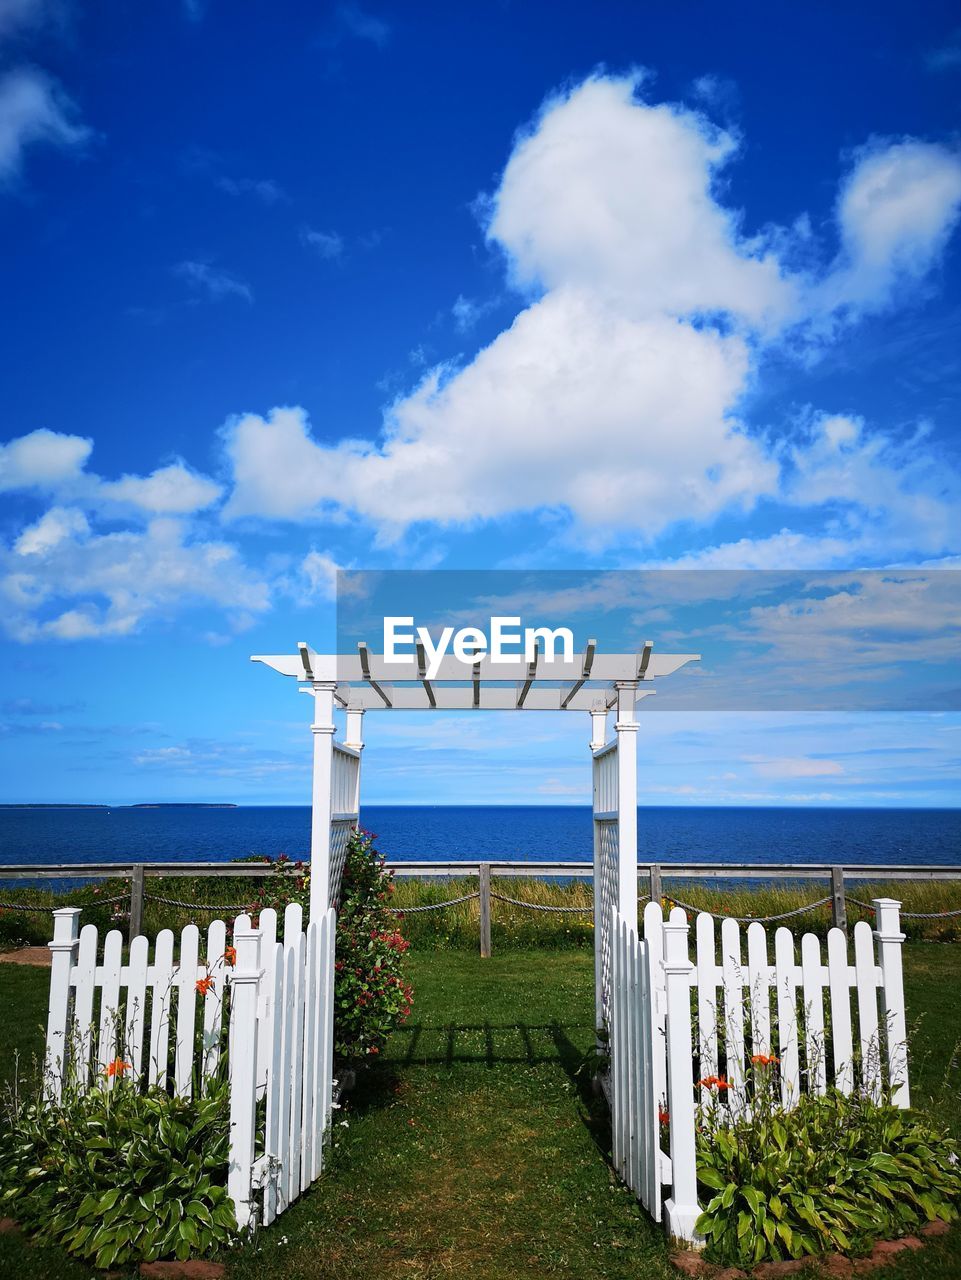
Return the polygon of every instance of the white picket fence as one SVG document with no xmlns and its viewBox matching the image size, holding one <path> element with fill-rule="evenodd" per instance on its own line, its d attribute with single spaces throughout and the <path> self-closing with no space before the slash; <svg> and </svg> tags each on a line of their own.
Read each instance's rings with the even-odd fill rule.
<svg viewBox="0 0 961 1280">
<path fill-rule="evenodd" d="M 774 934 L 773 963 L 765 928 L 757 922 L 748 925 L 745 949 L 738 921 L 722 920 L 719 951 L 715 920 L 705 913 L 696 917 L 693 961 L 686 912 L 675 907 L 666 922 L 659 904 L 649 903 L 644 912 L 642 937 L 615 911 L 612 918 L 611 1060 L 608 1090 L 612 1105 L 612 1148 L 615 1167 L 656 1220 L 664 1216 L 671 1235 L 693 1241 L 700 1208 L 697 1198 L 695 1128 L 698 1103 L 735 1117 L 749 1112 L 754 1057 L 777 1056 L 782 1106 L 792 1108 L 803 1093 L 824 1094 L 830 1085 L 849 1095 L 856 1088 L 875 1101 L 887 1096 L 901 1108 L 910 1104 L 898 901 L 875 899 L 875 929 L 862 920 L 853 927 L 853 963 L 844 931 L 830 929 L 824 955 L 820 940 L 810 933 L 802 937 L 799 956 L 791 932 L 782 926 Z M 713 1078 L 725 1080 L 728 1089 L 706 1088 L 697 1082 Z M 669 1132 L 669 1150 L 663 1150 L 662 1131 Z"/>
<path fill-rule="evenodd" d="M 331 908 L 304 930 L 301 905 L 292 903 L 285 911 L 282 938 L 278 939 L 276 912 L 264 909 L 254 930 L 247 914 L 235 918 L 232 937 L 235 957 L 227 952 L 227 924 L 217 919 L 208 926 L 202 950 L 200 932 L 194 924 L 182 929 L 177 951 L 172 930 L 160 931 L 151 956 L 147 938 L 134 938 L 125 964 L 121 932 L 108 932 L 101 951 L 96 926 L 79 927 L 79 908 L 56 910 L 46 1048 L 48 1094 L 55 1100 L 68 1073 L 82 1089 L 101 1078 L 111 1088 L 117 1079 L 108 1069 L 119 1058 L 122 1075 L 189 1097 L 217 1072 L 225 1052 L 230 1091 L 230 1156 L 228 1187 L 241 1228 L 258 1220 L 268 1223 L 286 1209 L 321 1172 L 325 1137 L 333 1106 L 333 987 L 336 914 Z M 198 991 L 197 983 L 209 976 L 213 980 L 207 992 Z M 259 1125 L 257 1101 L 266 1098 Z"/>
</svg>

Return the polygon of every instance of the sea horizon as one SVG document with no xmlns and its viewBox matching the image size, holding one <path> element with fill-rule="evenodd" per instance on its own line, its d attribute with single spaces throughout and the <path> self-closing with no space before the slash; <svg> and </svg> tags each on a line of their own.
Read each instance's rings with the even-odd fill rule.
<svg viewBox="0 0 961 1280">
<path fill-rule="evenodd" d="M 961 811 L 951 807 L 692 805 L 638 805 L 638 862 L 795 863 L 961 864 Z M 90 862 L 228 861 L 253 855 L 307 858 L 310 846 L 310 807 L 306 805 L 237 805 L 158 802 L 146 805 L 0 806 L 0 863 L 64 864 Z M 559 802 L 552 804 L 419 805 L 366 804 L 361 809 L 360 824 L 377 835 L 378 848 L 388 859 L 426 861 L 587 861 L 594 855 L 591 805 Z"/>
<path fill-rule="evenodd" d="M 98 801 L 22 802 L 0 802 L 0 810 L 47 809 L 92 809 L 105 810 L 166 808 L 233 809 L 310 809 L 310 802 L 156 801 L 134 801 L 120 802 Z M 709 804 L 693 801 L 686 804 L 650 804 L 639 802 L 638 809 L 667 809 L 686 811 L 693 809 L 798 810 L 903 812 L 926 811 L 961 813 L 961 804 L 837 804 L 790 802 L 776 804 L 719 802 Z M 592 809 L 589 801 L 577 802 L 556 800 L 548 802 L 487 802 L 483 804 L 470 804 L 463 802 L 414 803 L 397 801 L 372 801 L 363 805 L 364 809 L 387 807 L 401 809 L 475 808 L 480 809 Z"/>
</svg>

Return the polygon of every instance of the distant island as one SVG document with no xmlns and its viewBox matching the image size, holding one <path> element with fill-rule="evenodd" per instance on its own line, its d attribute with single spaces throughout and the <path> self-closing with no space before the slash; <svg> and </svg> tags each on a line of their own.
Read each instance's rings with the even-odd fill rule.
<svg viewBox="0 0 961 1280">
<path fill-rule="evenodd" d="M 128 806 L 110 806 L 114 807 L 126 807 L 138 809 L 175 808 L 234 809 L 239 807 L 236 803 L 214 802 L 160 802 L 156 803 L 140 803 Z"/>
<path fill-rule="evenodd" d="M 239 807 L 236 803 L 216 802 L 169 802 L 141 803 L 129 805 L 119 804 L 115 805 L 86 803 L 10 803 L 0 802 L 0 809 L 6 810 L 71 809 L 115 810 L 120 809 L 156 809 L 161 808 L 190 809 L 196 808 L 213 809 L 234 809 Z"/>
</svg>

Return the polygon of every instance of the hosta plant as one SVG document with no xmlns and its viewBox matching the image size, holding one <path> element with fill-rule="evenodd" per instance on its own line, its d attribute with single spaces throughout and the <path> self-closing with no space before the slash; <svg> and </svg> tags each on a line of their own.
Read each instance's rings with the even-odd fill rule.
<svg viewBox="0 0 961 1280">
<path fill-rule="evenodd" d="M 127 1064 L 118 1058 L 108 1069 L 102 1082 L 84 1094 L 68 1082 L 60 1102 L 52 1105 L 39 1096 L 25 1100 L 11 1096 L 0 1136 L 0 1213 L 15 1217 L 25 1231 L 98 1268 L 209 1253 L 237 1238 L 236 1220 L 227 1192 L 229 1109 L 226 1083 L 211 1084 L 203 1096 L 190 1100 L 173 1097 L 156 1088 L 142 1092 L 126 1077 Z"/>
<path fill-rule="evenodd" d="M 775 1090 L 760 1088 L 752 1100 L 751 1115 L 733 1120 L 722 1106 L 708 1105 L 701 1108 L 697 1141 L 698 1175 L 704 1209 L 696 1228 L 707 1240 L 706 1256 L 714 1261 L 741 1265 L 837 1251 L 846 1254 L 866 1253 L 876 1241 L 910 1234 L 926 1221 L 957 1219 L 961 1205 L 961 1169 L 958 1144 L 923 1114 L 832 1091 L 822 1097 L 805 1095 L 793 1111 L 781 1110 Z M 776 1060 L 770 1059 L 754 1070 L 775 1076 Z"/>
</svg>

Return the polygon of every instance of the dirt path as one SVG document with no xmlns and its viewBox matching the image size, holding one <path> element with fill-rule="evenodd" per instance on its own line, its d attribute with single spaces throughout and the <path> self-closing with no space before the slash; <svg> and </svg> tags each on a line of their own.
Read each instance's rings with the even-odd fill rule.
<svg viewBox="0 0 961 1280">
<path fill-rule="evenodd" d="M 51 961 L 51 953 L 47 945 L 33 945 L 9 951 L 0 951 L 0 963 L 5 963 L 43 967 L 50 967 Z"/>
</svg>

